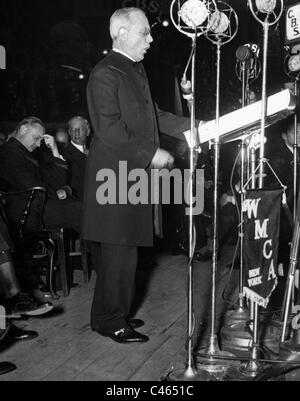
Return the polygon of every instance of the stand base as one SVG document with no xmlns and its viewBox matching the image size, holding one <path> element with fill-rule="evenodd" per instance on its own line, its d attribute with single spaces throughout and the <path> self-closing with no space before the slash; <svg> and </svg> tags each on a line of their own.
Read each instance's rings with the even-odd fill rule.
<svg viewBox="0 0 300 401">
<path fill-rule="evenodd" d="M 210 342 L 207 348 L 202 348 L 197 352 L 195 356 L 197 369 L 202 370 L 208 371 L 210 373 L 223 373 L 233 365 L 236 363 L 240 363 L 230 359 L 231 358 L 236 358 L 236 356 L 228 352 L 224 351 L 220 351 L 217 340 L 217 336 L 215 335 L 210 338 Z M 229 358 L 227 361 L 226 358 Z"/>
<path fill-rule="evenodd" d="M 249 311 L 244 307 L 239 306 L 237 309 L 230 310 L 226 312 L 225 319 L 223 320 L 225 320 L 227 324 L 231 323 L 233 324 L 238 322 L 245 321 L 243 322 L 249 321 L 250 317 L 249 315 Z"/>
<path fill-rule="evenodd" d="M 279 358 L 280 360 L 291 361 L 299 361 L 299 365 L 300 363 L 300 343 L 295 342 L 293 338 L 280 344 L 279 354 Z"/>
<path fill-rule="evenodd" d="M 236 356 L 247 357 L 251 355 L 252 343 L 252 337 L 249 331 L 247 321 L 233 319 L 235 316 L 229 315 L 229 319 L 226 320 L 220 332 L 220 342 L 222 350 L 234 353 Z M 261 345 L 272 352 L 278 352 L 278 347 L 282 330 L 282 323 L 273 319 L 262 319 L 260 323 L 259 340 Z"/>
<path fill-rule="evenodd" d="M 249 368 L 249 364 L 245 364 L 239 368 L 233 368 L 229 369 L 224 377 L 224 381 L 255 381 L 257 376 L 262 376 L 262 369 L 261 367 L 257 369 L 252 367 Z M 277 376 L 279 377 L 272 378 L 271 377 L 269 381 L 283 381 L 285 380 L 283 376 Z"/>
<path fill-rule="evenodd" d="M 195 368 L 189 367 L 184 368 L 186 369 L 180 370 L 176 370 L 169 373 L 162 379 L 165 381 L 213 381 L 213 379 L 211 375 L 207 372 L 203 371 L 198 372 Z"/>
</svg>

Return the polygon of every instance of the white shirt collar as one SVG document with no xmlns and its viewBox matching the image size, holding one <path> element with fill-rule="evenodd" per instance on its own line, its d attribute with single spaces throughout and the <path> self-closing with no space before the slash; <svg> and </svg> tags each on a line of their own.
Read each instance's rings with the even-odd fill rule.
<svg viewBox="0 0 300 401">
<path fill-rule="evenodd" d="M 111 49 L 115 52 L 119 53 L 128 58 L 134 62 L 136 62 L 136 60 L 135 60 L 130 56 L 124 52 L 116 48 Z"/>
<path fill-rule="evenodd" d="M 84 148 L 84 147 L 85 146 L 76 144 L 72 141 L 71 140 L 71 144 L 79 150 L 80 152 L 85 153 Z"/>
</svg>

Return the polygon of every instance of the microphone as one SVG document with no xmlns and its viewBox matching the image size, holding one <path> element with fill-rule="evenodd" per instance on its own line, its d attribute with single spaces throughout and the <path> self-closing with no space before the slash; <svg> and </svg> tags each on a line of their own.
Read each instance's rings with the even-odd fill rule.
<svg viewBox="0 0 300 401">
<path fill-rule="evenodd" d="M 238 47 L 236 51 L 236 58 L 238 62 L 245 62 L 252 58 L 253 54 L 249 47 L 245 45 L 242 45 Z"/>
<path fill-rule="evenodd" d="M 262 13 L 266 13 L 268 14 L 273 12 L 276 7 L 277 0 L 255 0 L 256 6 L 259 12 L 260 11 Z"/>
<path fill-rule="evenodd" d="M 221 34 L 225 32 L 228 28 L 230 23 L 229 19 L 225 13 L 224 12 L 216 11 L 211 15 L 211 17 L 209 23 L 211 31 L 216 34 Z"/>
<path fill-rule="evenodd" d="M 183 98 L 188 101 L 188 102 L 192 100 L 193 96 L 192 90 L 192 86 L 191 81 L 186 79 L 186 75 L 184 74 L 180 83 Z"/>
<path fill-rule="evenodd" d="M 236 71 L 238 79 L 242 81 L 243 71 L 246 70 L 247 72 L 247 76 L 249 80 L 254 80 L 258 78 L 261 69 L 260 64 L 259 57 L 260 49 L 257 44 L 252 43 L 241 45 L 237 48 L 235 55 L 236 59 Z"/>
<path fill-rule="evenodd" d="M 178 13 L 179 16 L 187 26 L 195 28 L 196 27 L 202 24 L 207 18 L 209 14 L 208 8 L 204 2 L 200 0 L 187 0 L 183 5 Z"/>
</svg>

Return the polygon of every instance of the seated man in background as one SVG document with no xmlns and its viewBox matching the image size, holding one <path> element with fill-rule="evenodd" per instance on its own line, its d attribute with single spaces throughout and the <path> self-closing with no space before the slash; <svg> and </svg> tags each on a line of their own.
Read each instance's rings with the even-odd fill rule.
<svg viewBox="0 0 300 401">
<path fill-rule="evenodd" d="M 7 137 L 7 135 L 3 132 L 0 131 L 0 146 L 2 146 L 6 143 Z"/>
<path fill-rule="evenodd" d="M 57 228 L 61 227 L 74 229 L 78 233 L 80 233 L 81 225 L 81 203 L 71 197 L 71 190 L 67 185 L 69 175 L 67 164 L 63 158 L 59 153 L 56 143 L 53 137 L 45 134 L 45 129 L 42 121 L 34 117 L 29 117 L 20 122 L 16 129 L 16 135 L 12 138 L 1 148 L 0 157 L 0 181 L 6 185 L 0 190 L 7 191 L 13 190 L 17 191 L 24 190 L 31 187 L 45 187 L 47 190 L 47 199 L 43 217 L 46 228 Z M 41 145 L 42 140 L 48 146 L 52 153 L 51 157 L 47 157 L 44 163 L 39 162 L 32 152 Z"/>
<path fill-rule="evenodd" d="M 20 122 L 17 127 L 15 137 L 11 138 L 0 150 L 0 172 L 1 190 L 5 192 L 26 190 L 31 187 L 43 187 L 47 189 L 47 196 L 42 218 L 47 229 L 63 228 L 70 228 L 80 235 L 81 225 L 81 202 L 71 197 L 71 189 L 67 186 L 68 174 L 67 164 L 60 155 L 53 137 L 45 134 L 45 129 L 43 123 L 35 117 L 29 117 Z M 16 244 L 19 239 L 18 232 L 21 217 L 29 195 L 25 195 L 12 200 L 7 211 L 10 232 Z M 38 222 L 40 218 L 42 205 L 38 195 L 33 201 L 31 212 L 28 217 L 27 228 L 35 230 L 39 228 Z M 25 290 L 43 298 L 39 291 L 39 285 L 34 274 L 27 272 L 21 284 Z M 40 161 L 34 156 L 33 151 L 41 146 L 42 140 L 50 150 L 45 157 L 41 157 Z M 19 256 L 20 260 L 29 250 L 17 247 L 18 254 L 25 253 Z"/>
<path fill-rule="evenodd" d="M 87 146 L 87 140 L 90 133 L 90 128 L 87 120 L 80 116 L 74 116 L 68 123 L 68 133 L 70 138 L 70 142 L 62 144 L 59 144 L 59 149 L 60 153 L 64 158 L 67 161 L 70 173 L 70 179 L 69 183 L 72 189 L 74 196 L 81 200 L 83 199 L 84 180 L 86 163 L 88 153 Z"/>
</svg>

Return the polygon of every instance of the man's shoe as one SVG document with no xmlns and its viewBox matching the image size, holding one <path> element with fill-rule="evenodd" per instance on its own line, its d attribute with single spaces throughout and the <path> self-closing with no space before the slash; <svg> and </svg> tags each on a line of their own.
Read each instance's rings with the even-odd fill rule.
<svg viewBox="0 0 300 401">
<path fill-rule="evenodd" d="M 16 366 L 13 364 L 9 362 L 0 362 L 0 375 L 2 375 L 12 371 L 16 369 Z"/>
<path fill-rule="evenodd" d="M 139 319 L 132 318 L 128 318 L 127 321 L 128 325 L 133 329 L 134 329 L 144 326 L 144 324 L 145 324 L 143 320 Z"/>
<path fill-rule="evenodd" d="M 14 341 L 31 340 L 37 337 L 38 337 L 39 334 L 35 331 L 29 330 L 25 330 L 17 327 L 11 323 L 9 324 L 11 325 L 7 338 L 9 340 Z"/>
<path fill-rule="evenodd" d="M 125 327 L 113 333 L 105 334 L 101 334 L 103 335 L 110 338 L 115 341 L 119 343 L 125 343 L 142 342 L 146 342 L 150 339 L 147 336 L 140 333 L 134 330 L 130 327 Z"/>
<path fill-rule="evenodd" d="M 30 316 L 39 316 L 49 312 L 54 308 L 52 304 L 48 302 L 47 303 L 43 303 L 35 301 L 30 295 L 20 292 L 13 297 L 8 299 L 7 299 L 5 303 L 6 314 L 7 318 L 20 317 L 23 315 Z"/>
</svg>

